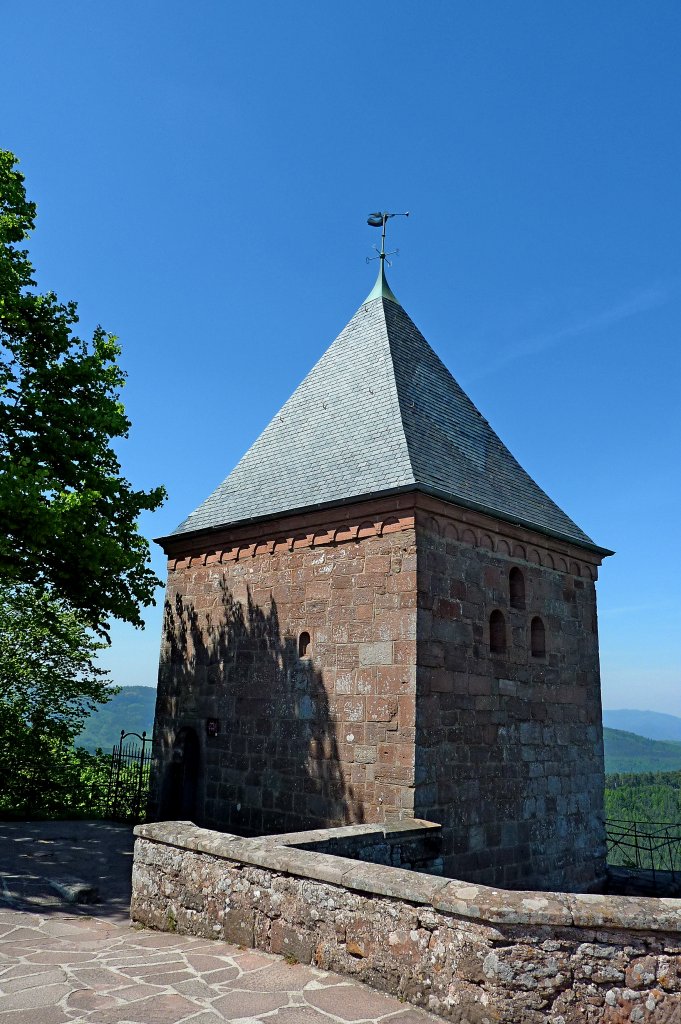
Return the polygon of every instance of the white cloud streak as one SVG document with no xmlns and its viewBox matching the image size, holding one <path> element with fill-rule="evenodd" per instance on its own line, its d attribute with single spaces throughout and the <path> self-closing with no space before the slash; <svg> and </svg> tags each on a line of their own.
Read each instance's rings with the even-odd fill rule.
<svg viewBox="0 0 681 1024">
<path fill-rule="evenodd" d="M 601 331 L 649 310 L 660 307 L 669 301 L 672 293 L 668 287 L 659 284 L 637 291 L 628 299 L 612 307 L 573 323 L 554 330 L 529 337 L 510 345 L 494 359 L 478 372 L 473 374 L 473 380 L 498 371 L 514 361 L 560 346 L 564 342 Z"/>
</svg>

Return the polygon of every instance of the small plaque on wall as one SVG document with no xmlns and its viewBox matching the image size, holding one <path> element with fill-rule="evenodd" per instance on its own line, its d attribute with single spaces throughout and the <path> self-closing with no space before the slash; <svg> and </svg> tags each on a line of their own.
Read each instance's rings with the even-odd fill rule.
<svg viewBox="0 0 681 1024">
<path fill-rule="evenodd" d="M 216 737 L 219 733 L 219 720 L 215 718 L 210 718 L 206 720 L 206 735 L 209 737 Z"/>
</svg>

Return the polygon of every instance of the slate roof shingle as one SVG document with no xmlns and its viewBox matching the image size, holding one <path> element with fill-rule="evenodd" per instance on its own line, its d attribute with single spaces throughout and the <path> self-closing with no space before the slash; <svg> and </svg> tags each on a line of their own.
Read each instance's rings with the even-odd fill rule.
<svg viewBox="0 0 681 1024">
<path fill-rule="evenodd" d="M 230 474 L 208 498 L 177 527 L 172 537 L 384 493 L 413 489 L 433 493 L 456 504 L 473 507 L 592 549 L 597 546 L 541 489 L 521 467 L 446 368 L 399 303 L 383 294 L 364 303 Z"/>
</svg>

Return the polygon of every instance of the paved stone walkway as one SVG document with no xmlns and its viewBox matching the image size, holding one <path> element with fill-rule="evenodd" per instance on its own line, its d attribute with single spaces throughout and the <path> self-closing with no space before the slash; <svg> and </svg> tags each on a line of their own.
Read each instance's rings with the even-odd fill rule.
<svg viewBox="0 0 681 1024">
<path fill-rule="evenodd" d="M 104 823 L 51 823 L 0 825 L 0 1024 L 62 1024 L 85 1021 L 100 1024 L 219 1024 L 225 1020 L 242 1024 L 358 1024 L 363 1021 L 402 1024 L 433 1024 L 438 1019 L 343 977 L 262 953 L 215 942 L 136 928 L 126 919 L 132 842 L 129 829 Z M 99 883 L 104 900 L 93 907 L 65 905 L 48 880 L 67 876 Z"/>
</svg>

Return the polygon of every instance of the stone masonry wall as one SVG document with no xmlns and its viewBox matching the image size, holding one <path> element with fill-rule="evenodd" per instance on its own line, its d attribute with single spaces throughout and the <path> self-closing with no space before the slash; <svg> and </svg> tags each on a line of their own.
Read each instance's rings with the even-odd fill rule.
<svg viewBox="0 0 681 1024">
<path fill-rule="evenodd" d="M 515 530 L 516 539 L 474 521 L 456 521 L 434 502 L 417 515 L 418 600 L 416 815 L 442 824 L 446 874 L 491 884 L 585 891 L 605 874 L 605 842 L 603 820 L 603 754 L 595 583 L 598 558 L 584 561 L 584 553 L 528 531 Z M 497 609 L 505 618 L 506 651 L 496 654 L 490 652 L 490 614 Z M 546 656 L 532 657 L 529 623 L 540 615 L 546 630 Z M 521 570 L 525 593 L 521 608 L 511 607 L 508 575 L 514 566 Z"/>
<path fill-rule="evenodd" d="M 460 1024 L 674 1024 L 681 1019 L 681 900 L 611 897 L 542 892 L 506 892 L 464 882 L 272 844 L 272 840 L 247 839 L 207 832 L 181 822 L 138 826 L 133 875 L 132 918 L 148 926 L 255 947 L 349 975 Z"/>
<path fill-rule="evenodd" d="M 151 817 L 186 817 L 203 824 L 247 834 L 284 831 L 349 822 L 378 822 L 413 815 L 416 627 L 416 562 L 413 514 L 378 502 L 319 516 L 308 515 L 196 540 L 194 551 L 170 552 L 154 737 Z M 309 633 L 309 648 L 301 656 L 298 638 Z M 191 757 L 199 762 L 192 778 Z"/>
<path fill-rule="evenodd" d="M 303 851 L 315 852 L 377 864 L 381 864 L 435 874 L 442 874 L 443 867 L 441 826 L 418 819 L 404 819 L 384 825 L 356 825 L 261 837 L 261 841 L 270 848 L 283 845 Z"/>
</svg>

